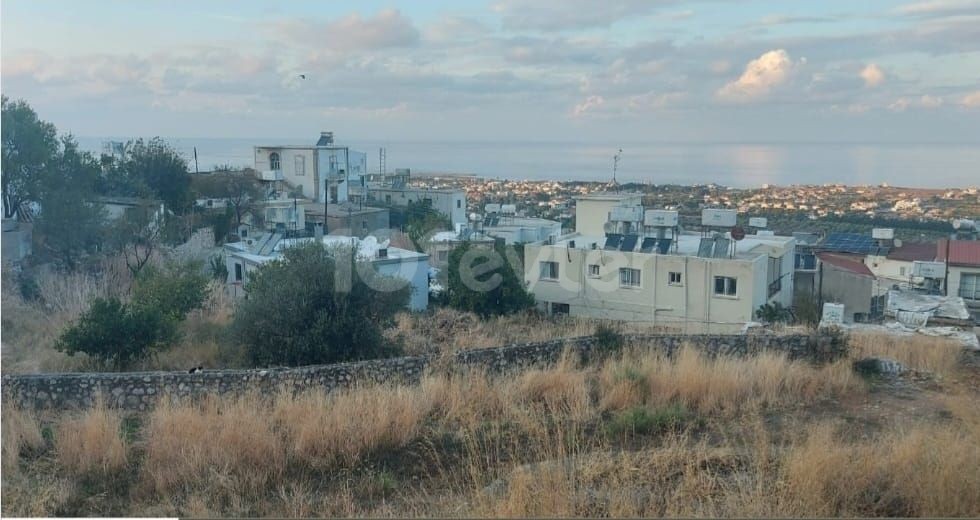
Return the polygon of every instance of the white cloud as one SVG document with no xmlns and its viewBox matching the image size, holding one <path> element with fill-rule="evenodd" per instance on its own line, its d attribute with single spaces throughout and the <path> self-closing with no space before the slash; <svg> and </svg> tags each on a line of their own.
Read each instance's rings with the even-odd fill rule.
<svg viewBox="0 0 980 520">
<path fill-rule="evenodd" d="M 980 90 L 973 92 L 966 95 L 960 101 L 962 105 L 968 108 L 980 108 Z"/>
<path fill-rule="evenodd" d="M 665 1 L 645 0 L 606 0 L 599 2 L 592 0 L 500 0 L 491 7 L 503 17 L 503 25 L 509 29 L 523 30 L 558 31 L 596 27 L 607 27 L 620 20 L 634 16 L 647 14 L 659 7 Z"/>
<path fill-rule="evenodd" d="M 359 14 L 355 13 L 324 23 L 312 22 L 304 19 L 292 18 L 280 21 L 274 26 L 279 36 L 300 45 L 336 51 L 356 51 L 375 50 L 396 47 L 409 47 L 417 44 L 420 39 L 420 33 L 411 20 L 395 9 L 387 9 L 379 12 L 372 17 L 363 17 Z"/>
<path fill-rule="evenodd" d="M 930 95 L 923 95 L 918 98 L 900 97 L 892 103 L 888 105 L 887 109 L 897 112 L 903 112 L 910 108 L 933 109 L 941 107 L 945 101 L 942 98 Z"/>
<path fill-rule="evenodd" d="M 865 86 L 871 88 L 879 86 L 885 79 L 885 73 L 878 65 L 871 63 L 866 66 L 861 70 L 859 75 L 863 79 Z"/>
<path fill-rule="evenodd" d="M 738 79 L 725 85 L 716 92 L 717 97 L 723 101 L 736 102 L 747 102 L 764 98 L 775 88 L 785 83 L 790 77 L 795 66 L 786 51 L 781 49 L 766 52 L 758 58 L 751 61 L 747 64 L 743 73 Z"/>
<path fill-rule="evenodd" d="M 592 111 L 602 106 L 606 102 L 602 96 L 594 95 L 589 96 L 583 101 L 575 106 L 572 111 L 572 117 L 580 117 L 591 111 Z"/>
<path fill-rule="evenodd" d="M 895 10 L 899 13 L 905 15 L 919 17 L 928 17 L 945 16 L 969 14 L 977 14 L 980 10 L 980 0 L 926 0 L 907 4 L 900 6 Z"/>
</svg>

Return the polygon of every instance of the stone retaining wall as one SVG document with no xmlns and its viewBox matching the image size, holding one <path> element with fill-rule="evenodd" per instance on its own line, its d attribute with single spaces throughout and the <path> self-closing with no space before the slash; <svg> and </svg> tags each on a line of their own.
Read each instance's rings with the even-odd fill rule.
<svg viewBox="0 0 980 520">
<path fill-rule="evenodd" d="M 350 363 L 291 368 L 236 370 L 206 370 L 200 373 L 172 372 L 88 373 L 9 375 L 2 378 L 2 397 L 24 407 L 64 409 L 90 406 L 100 394 L 110 405 L 128 410 L 145 410 L 163 395 L 197 398 L 210 394 L 242 393 L 248 391 L 270 393 L 280 390 L 295 392 L 313 388 L 330 390 L 358 383 L 418 382 L 425 370 L 435 359 L 427 357 L 403 357 Z M 755 336 L 693 335 L 624 335 L 624 344 L 673 352 L 683 344 L 689 344 L 710 355 L 746 356 L 763 351 L 785 352 L 790 358 L 818 362 L 833 360 L 847 353 L 846 338 L 834 334 L 818 335 Z M 558 360 L 566 349 L 587 360 L 608 355 L 620 347 L 599 343 L 593 335 L 536 343 L 516 344 L 495 348 L 460 351 L 439 366 L 448 369 L 478 368 L 498 372 L 551 364 Z"/>
</svg>

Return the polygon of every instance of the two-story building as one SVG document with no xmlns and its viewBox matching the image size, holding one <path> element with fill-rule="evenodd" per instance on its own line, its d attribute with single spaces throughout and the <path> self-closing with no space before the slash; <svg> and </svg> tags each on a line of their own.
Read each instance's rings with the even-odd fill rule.
<svg viewBox="0 0 980 520">
<path fill-rule="evenodd" d="M 735 333 L 755 319 L 755 312 L 766 303 L 778 302 L 785 306 L 792 305 L 795 240 L 791 237 L 750 235 L 738 241 L 721 234 L 680 234 L 671 238 L 611 233 L 592 235 L 578 232 L 553 240 L 525 245 L 525 278 L 541 309 L 546 312 L 598 318 L 652 323 L 687 332 Z"/>
<path fill-rule="evenodd" d="M 321 203 L 325 201 L 324 194 L 329 194 L 330 203 L 347 201 L 352 183 L 360 186 L 364 184 L 367 171 L 367 154 L 350 149 L 348 146 L 335 144 L 332 132 L 322 132 L 318 141 L 313 145 L 263 145 L 254 147 L 254 168 L 264 180 L 283 180 L 301 190 L 303 195 Z"/>
</svg>

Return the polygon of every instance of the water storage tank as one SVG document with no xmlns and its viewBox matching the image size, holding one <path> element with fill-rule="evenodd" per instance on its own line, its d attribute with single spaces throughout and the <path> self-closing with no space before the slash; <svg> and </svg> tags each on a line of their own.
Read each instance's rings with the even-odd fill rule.
<svg viewBox="0 0 980 520">
<path fill-rule="evenodd" d="M 723 227 L 732 227 L 736 225 L 736 210 L 730 209 L 704 209 L 702 212 L 702 226 Z"/>
<path fill-rule="evenodd" d="M 638 222 L 643 220 L 643 210 L 642 206 L 616 206 L 611 209 L 610 220 L 621 222 Z"/>
<path fill-rule="evenodd" d="M 646 210 L 644 216 L 644 223 L 646 226 L 665 227 L 674 227 L 678 226 L 679 220 L 679 216 L 678 211 L 672 210 Z"/>
<path fill-rule="evenodd" d="M 749 226 L 757 228 L 767 228 L 767 219 L 764 217 L 751 217 L 749 220 Z"/>
<path fill-rule="evenodd" d="M 508 215 L 512 215 L 516 213 L 516 205 L 512 204 L 504 204 L 500 206 L 500 213 Z"/>
<path fill-rule="evenodd" d="M 486 214 L 495 213 L 500 213 L 501 209 L 501 205 L 499 204 L 486 204 L 485 207 L 485 212 Z"/>
<path fill-rule="evenodd" d="M 894 238 L 894 229 L 890 228 L 874 228 L 872 231 L 872 238 L 879 240 L 890 240 Z"/>
</svg>

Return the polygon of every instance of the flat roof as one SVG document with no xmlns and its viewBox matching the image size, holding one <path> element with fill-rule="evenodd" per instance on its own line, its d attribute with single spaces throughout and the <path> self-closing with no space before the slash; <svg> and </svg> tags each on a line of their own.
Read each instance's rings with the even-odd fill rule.
<svg viewBox="0 0 980 520">
<path fill-rule="evenodd" d="M 355 237 L 340 235 L 324 235 L 321 242 L 328 247 L 356 245 L 359 259 L 382 263 L 386 260 L 422 260 L 428 258 L 427 254 L 390 246 L 389 241 L 379 242 L 376 237 L 370 236 L 360 239 Z M 312 237 L 301 238 L 279 239 L 272 248 L 272 252 L 268 255 L 261 255 L 250 252 L 247 243 L 243 241 L 226 244 L 226 248 L 230 249 L 234 255 L 254 263 L 259 264 L 281 257 L 283 250 L 292 246 L 310 243 L 315 243 L 316 239 Z M 377 258 L 378 249 L 387 248 L 387 258 Z M 268 234 L 263 234 L 252 239 L 255 244 L 261 243 Z"/>
<path fill-rule="evenodd" d="M 461 193 L 465 194 L 465 190 L 461 189 L 430 188 L 416 187 L 406 187 L 402 188 L 390 187 L 383 187 L 367 187 L 368 191 L 378 191 L 401 192 L 415 192 L 438 193 L 452 194 L 457 193 Z"/>
<path fill-rule="evenodd" d="M 734 259 L 752 259 L 764 254 L 769 255 L 763 248 L 770 247 L 785 247 L 793 241 L 793 237 L 762 235 L 747 235 L 743 240 L 735 241 L 736 246 Z M 680 234 L 673 240 L 667 255 L 672 256 L 684 256 L 697 257 L 701 241 L 701 234 Z M 604 249 L 607 237 L 588 236 L 575 233 L 561 237 L 555 242 L 554 247 L 568 248 L 574 240 L 574 249 L 591 250 L 594 242 L 597 249 Z M 660 254 L 656 252 L 645 253 L 638 250 L 643 237 L 636 241 L 636 250 L 619 252 L 630 252 L 636 254 Z M 724 237 L 731 238 L 727 232 Z"/>
<path fill-rule="evenodd" d="M 390 211 L 385 208 L 379 208 L 371 206 L 360 206 L 356 204 L 329 204 L 327 210 L 330 217 L 342 217 L 371 214 Z M 324 216 L 324 204 L 309 202 L 305 207 L 305 214 L 315 216 Z"/>
<path fill-rule="evenodd" d="M 585 195 L 580 195 L 573 197 L 576 200 L 590 200 L 613 201 L 620 201 L 631 198 L 642 197 L 642 193 L 622 193 L 600 192 L 592 193 Z"/>
</svg>

